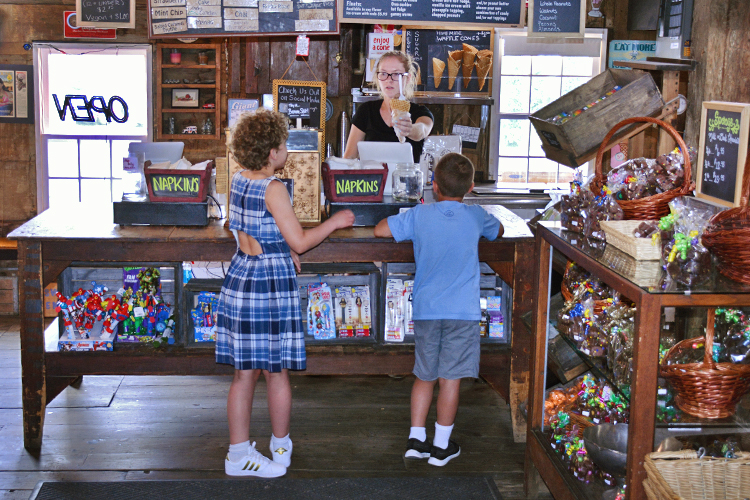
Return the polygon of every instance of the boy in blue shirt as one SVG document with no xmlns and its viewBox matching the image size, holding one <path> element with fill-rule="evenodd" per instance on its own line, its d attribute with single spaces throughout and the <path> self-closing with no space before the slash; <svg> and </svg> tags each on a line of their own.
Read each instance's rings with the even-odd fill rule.
<svg viewBox="0 0 750 500">
<path fill-rule="evenodd" d="M 405 458 L 429 458 L 428 463 L 441 467 L 460 454 L 460 446 L 450 438 L 458 407 L 460 379 L 464 377 L 478 377 L 480 349 L 480 311 L 478 244 L 480 236 L 492 241 L 503 234 L 503 225 L 478 205 L 466 205 L 462 202 L 464 195 L 473 189 L 474 166 L 469 159 L 460 154 L 450 153 L 442 157 L 435 169 L 433 188 L 437 202 L 418 206 L 405 212 L 380 221 L 375 229 L 375 237 L 392 237 L 399 242 L 408 240 L 413 242 L 416 271 L 413 296 L 413 313 L 415 340 L 415 380 L 411 395 L 411 427 Z M 427 439 L 425 426 L 436 383 L 439 383 L 434 441 Z"/>
</svg>

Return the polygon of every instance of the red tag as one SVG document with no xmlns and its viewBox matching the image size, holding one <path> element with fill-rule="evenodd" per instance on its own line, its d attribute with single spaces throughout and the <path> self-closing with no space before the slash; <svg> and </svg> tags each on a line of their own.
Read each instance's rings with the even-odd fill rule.
<svg viewBox="0 0 750 500">
<path fill-rule="evenodd" d="M 76 18 L 76 11 L 64 11 L 64 38 L 88 38 L 111 39 L 116 39 L 116 29 L 107 29 L 92 27 L 78 27 L 75 22 Z"/>
<path fill-rule="evenodd" d="M 309 56 L 309 38 L 305 35 L 300 35 L 297 37 L 296 52 L 296 56 Z"/>
</svg>

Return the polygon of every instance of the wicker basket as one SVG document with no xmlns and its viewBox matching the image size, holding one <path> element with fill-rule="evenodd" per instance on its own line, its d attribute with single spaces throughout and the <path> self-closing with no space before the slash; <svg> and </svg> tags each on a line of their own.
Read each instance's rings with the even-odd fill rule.
<svg viewBox="0 0 750 500">
<path fill-rule="evenodd" d="M 705 500 L 710 499 L 743 500 L 750 496 L 750 453 L 744 452 L 731 459 L 706 457 L 698 459 L 698 453 L 690 449 L 678 452 L 656 452 L 646 455 L 644 465 L 647 475 L 643 485 L 649 500 Z"/>
<path fill-rule="evenodd" d="M 670 381 L 675 392 L 675 403 L 679 409 L 693 416 L 712 419 L 729 417 L 735 413 L 737 404 L 750 387 L 750 365 L 727 363 L 716 363 L 712 357 L 714 334 L 715 308 L 709 308 L 708 313 L 706 336 L 684 340 L 674 345 L 662 360 L 660 368 L 661 376 Z M 667 365 L 667 361 L 675 351 L 688 348 L 691 344 L 705 339 L 705 355 L 702 363 L 673 364 Z"/>
<path fill-rule="evenodd" d="M 600 221 L 600 224 L 606 235 L 607 243 L 616 247 L 637 260 L 660 260 L 660 247 L 653 244 L 652 238 L 638 238 L 633 235 L 633 231 L 644 221 L 636 220 L 615 220 L 613 221 Z"/>
<path fill-rule="evenodd" d="M 633 117 L 622 121 L 615 125 L 604 139 L 597 153 L 596 162 L 596 175 L 590 184 L 595 194 L 601 193 L 601 188 L 606 185 L 607 179 L 602 170 L 603 156 L 609 142 L 619 129 L 632 123 L 639 122 L 647 122 L 656 124 L 665 129 L 676 142 L 683 153 L 685 178 L 682 186 L 662 193 L 635 200 L 617 200 L 624 213 L 625 220 L 657 220 L 669 213 L 668 203 L 673 199 L 687 194 L 693 190 L 695 186 L 691 179 L 691 166 L 687 147 L 680 135 L 671 125 L 659 119 L 648 117 Z"/>
<path fill-rule="evenodd" d="M 718 263 L 717 267 L 720 273 L 733 280 L 750 284 L 750 209 L 748 202 L 750 195 L 750 168 L 745 168 L 741 195 L 740 206 L 718 213 L 712 217 L 701 239 L 704 246 L 717 257 Z M 750 149 L 745 164 L 750 160 Z"/>
</svg>

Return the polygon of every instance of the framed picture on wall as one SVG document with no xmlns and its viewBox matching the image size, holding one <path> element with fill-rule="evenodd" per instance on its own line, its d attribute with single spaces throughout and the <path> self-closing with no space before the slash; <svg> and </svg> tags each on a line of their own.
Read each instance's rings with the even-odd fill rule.
<svg viewBox="0 0 750 500">
<path fill-rule="evenodd" d="M 172 89 L 172 108 L 180 107 L 197 108 L 199 105 L 199 89 Z"/>
</svg>

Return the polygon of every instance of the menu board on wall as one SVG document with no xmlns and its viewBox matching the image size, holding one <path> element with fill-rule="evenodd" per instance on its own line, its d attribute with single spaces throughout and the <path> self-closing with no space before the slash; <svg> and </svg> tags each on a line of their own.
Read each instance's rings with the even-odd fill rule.
<svg viewBox="0 0 750 500">
<path fill-rule="evenodd" d="M 135 28 L 135 0 L 76 0 L 76 25 L 86 27 L 117 28 Z"/>
<path fill-rule="evenodd" d="M 586 0 L 529 0 L 529 13 L 528 26 L 529 36 L 548 37 L 583 37 L 585 30 Z"/>
<path fill-rule="evenodd" d="M 488 94 L 491 88 L 493 56 L 493 32 L 476 30 L 444 30 L 414 29 L 404 26 L 405 51 L 411 55 L 418 67 L 418 91 L 455 93 L 459 92 Z"/>
<path fill-rule="evenodd" d="M 372 24 L 390 23 L 395 24 L 404 24 L 417 23 L 421 26 L 447 26 L 451 24 L 459 24 L 463 26 L 480 27 L 489 25 L 498 26 L 519 27 L 523 24 L 525 5 L 525 0 L 339 0 L 339 18 L 342 22 Z"/>
<path fill-rule="evenodd" d="M 263 34 L 268 35 L 311 34 L 337 34 L 339 30 L 335 0 L 148 0 L 149 38 L 206 37 L 248 36 Z"/>
<path fill-rule="evenodd" d="M 748 146 L 748 138 L 750 126 L 750 104 L 711 101 L 703 102 L 702 110 L 696 186 L 696 195 L 727 207 L 738 206 Z"/>
</svg>

